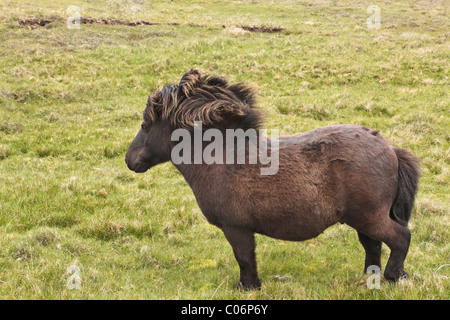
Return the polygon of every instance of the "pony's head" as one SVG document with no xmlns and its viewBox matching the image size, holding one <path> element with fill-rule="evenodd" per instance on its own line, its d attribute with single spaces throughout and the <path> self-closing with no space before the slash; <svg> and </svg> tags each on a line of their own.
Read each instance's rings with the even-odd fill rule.
<svg viewBox="0 0 450 320">
<path fill-rule="evenodd" d="M 262 113 L 255 106 L 255 98 L 254 91 L 243 83 L 229 85 L 227 81 L 221 77 L 206 75 L 197 69 L 193 69 L 183 75 L 179 84 L 170 84 L 161 89 L 154 92 L 148 97 L 147 105 L 143 113 L 143 121 L 140 130 L 131 144 L 125 157 L 125 161 L 130 169 L 136 172 L 144 172 L 153 166 L 170 160 L 172 144 L 171 139 L 171 133 L 176 129 L 181 128 L 192 131 L 196 121 L 201 121 L 203 129 L 211 128 L 226 129 L 243 128 L 241 129 L 259 128 L 262 121 Z"/>
</svg>

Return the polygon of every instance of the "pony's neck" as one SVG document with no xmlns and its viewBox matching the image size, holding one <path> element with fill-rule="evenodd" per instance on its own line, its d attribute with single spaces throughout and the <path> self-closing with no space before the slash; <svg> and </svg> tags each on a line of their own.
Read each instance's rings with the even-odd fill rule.
<svg viewBox="0 0 450 320">
<path fill-rule="evenodd" d="M 204 185 L 204 181 L 208 181 L 208 184 L 212 183 L 212 178 L 215 174 L 214 173 L 215 171 L 217 175 L 219 172 L 220 165 L 212 164 L 214 165 L 198 164 L 187 164 L 183 164 L 179 164 L 175 165 L 179 172 L 182 174 L 186 181 L 195 193 L 198 185 Z"/>
<path fill-rule="evenodd" d="M 267 168 L 271 169 L 274 163 L 278 171 L 278 140 L 273 140 L 265 136 L 256 130 L 250 131 L 235 131 L 217 130 L 213 133 L 201 132 L 203 138 L 199 140 L 199 136 L 195 137 L 195 131 L 188 136 L 195 139 L 190 140 L 190 144 L 185 144 L 185 148 L 181 153 L 183 156 L 183 161 L 176 159 L 177 153 L 182 150 L 176 146 L 172 148 L 172 161 L 188 183 L 193 189 L 200 183 L 204 186 L 205 182 L 209 184 L 221 177 L 225 177 L 232 174 L 236 170 L 241 170 L 240 174 L 268 174 Z"/>
</svg>

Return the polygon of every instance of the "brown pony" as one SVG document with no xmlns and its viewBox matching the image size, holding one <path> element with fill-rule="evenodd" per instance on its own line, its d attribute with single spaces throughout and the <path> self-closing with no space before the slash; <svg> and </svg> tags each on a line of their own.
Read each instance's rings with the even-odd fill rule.
<svg viewBox="0 0 450 320">
<path fill-rule="evenodd" d="M 377 132 L 366 127 L 354 125 L 336 125 L 324 127 L 290 136 L 279 137 L 278 146 L 268 137 L 270 152 L 279 152 L 279 166 L 276 174 L 262 175 L 260 170 L 264 165 L 259 162 L 255 164 L 200 163 L 188 162 L 175 165 L 192 189 L 201 210 L 208 221 L 221 229 L 232 247 L 236 259 L 240 267 L 240 285 L 246 288 L 260 288 L 256 262 L 254 232 L 282 240 L 301 241 L 315 237 L 337 222 L 347 224 L 356 230 L 366 253 L 364 270 L 373 265 L 381 268 L 381 247 L 383 242 L 392 250 L 384 272 L 385 279 L 395 281 L 407 275 L 403 268 L 410 242 L 410 232 L 406 226 L 412 210 L 419 179 L 418 161 L 408 150 L 394 147 Z M 183 128 L 194 135 L 195 121 L 201 121 L 204 130 L 214 128 L 225 134 L 227 129 L 257 129 L 262 121 L 262 113 L 255 106 L 254 92 L 247 86 L 241 83 L 230 85 L 224 78 L 206 75 L 193 68 L 183 76 L 179 84 L 168 85 L 150 95 L 143 116 L 142 127 L 127 151 L 125 161 L 129 168 L 136 172 L 145 172 L 152 166 L 171 160 L 171 153 L 176 144 L 171 137 L 176 129 Z M 200 147 L 205 148 L 208 144 L 204 142 Z"/>
</svg>

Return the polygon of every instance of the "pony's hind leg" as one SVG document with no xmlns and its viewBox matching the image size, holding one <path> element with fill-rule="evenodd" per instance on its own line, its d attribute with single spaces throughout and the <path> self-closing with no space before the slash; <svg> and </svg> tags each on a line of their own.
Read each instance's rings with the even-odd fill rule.
<svg viewBox="0 0 450 320">
<path fill-rule="evenodd" d="M 370 266 L 374 265 L 381 269 L 381 254 L 382 242 L 371 238 L 360 232 L 358 232 L 359 239 L 365 250 L 366 255 L 365 260 L 364 272 L 367 273 Z"/>
<path fill-rule="evenodd" d="M 389 259 L 384 273 L 384 277 L 388 280 L 396 281 L 409 275 L 404 271 L 404 261 L 406 257 L 409 247 L 411 236 L 409 229 L 391 220 L 395 230 L 397 236 L 389 240 L 390 241 L 385 243 L 390 247 L 391 251 Z"/>
<path fill-rule="evenodd" d="M 409 247 L 411 235 L 409 229 L 401 225 L 389 218 L 388 214 L 380 214 L 372 217 L 371 221 L 376 221 L 376 223 L 368 225 L 367 223 L 360 225 L 356 228 L 358 232 L 372 239 L 372 246 L 376 242 L 384 242 L 391 250 L 390 256 L 384 272 L 384 277 L 388 280 L 396 281 L 408 274 L 404 270 L 404 263 Z M 375 258 L 374 249 L 370 249 L 371 254 L 371 263 Z M 363 245 L 368 245 L 369 241 L 365 239 Z M 377 258 L 374 262 L 378 262 Z"/>
<path fill-rule="evenodd" d="M 240 268 L 240 282 L 238 286 L 247 289 L 251 289 L 255 288 L 258 289 L 262 286 L 258 276 L 257 269 L 255 249 L 256 246 L 254 237 L 254 233 L 250 230 L 233 227 L 222 227 L 222 230 L 226 238 L 232 247 L 236 259 Z"/>
</svg>

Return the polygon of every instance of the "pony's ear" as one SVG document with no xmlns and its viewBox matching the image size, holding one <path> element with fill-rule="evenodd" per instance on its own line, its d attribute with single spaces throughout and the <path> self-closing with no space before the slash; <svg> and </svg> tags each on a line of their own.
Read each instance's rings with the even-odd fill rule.
<svg viewBox="0 0 450 320">
<path fill-rule="evenodd" d="M 191 96 L 196 88 L 200 86 L 204 81 L 203 80 L 203 75 L 201 71 L 197 69 L 191 69 L 191 70 L 185 73 L 181 79 L 179 86 L 180 91 L 187 97 Z"/>
<path fill-rule="evenodd" d="M 226 79 L 222 77 L 218 76 L 207 76 L 203 79 L 205 79 L 206 84 L 210 86 L 214 86 L 226 88 L 228 85 L 228 83 Z"/>
<path fill-rule="evenodd" d="M 144 112 L 144 119 L 145 121 L 150 123 L 156 121 L 156 119 L 160 117 L 161 116 L 162 106 L 162 95 L 161 91 L 158 90 L 149 95 L 146 108 Z"/>
</svg>

